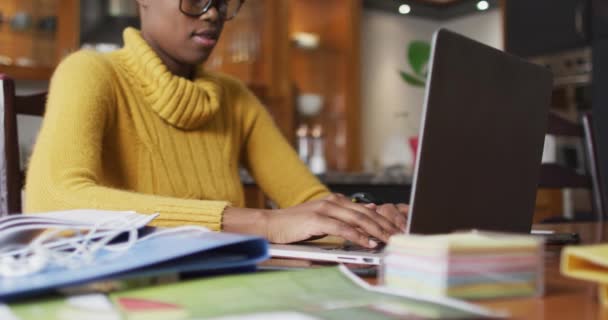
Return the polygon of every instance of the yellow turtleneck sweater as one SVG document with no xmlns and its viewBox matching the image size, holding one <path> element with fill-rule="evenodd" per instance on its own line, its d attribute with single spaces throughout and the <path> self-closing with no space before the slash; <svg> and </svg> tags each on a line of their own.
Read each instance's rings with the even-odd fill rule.
<svg viewBox="0 0 608 320">
<path fill-rule="evenodd" d="M 172 75 L 136 29 L 127 29 L 124 33 L 125 48 L 107 55 L 84 51 L 74 53 L 61 63 L 52 78 L 44 121 L 29 164 L 26 187 L 26 212 L 87 208 L 114 210 L 133 210 L 143 213 L 161 213 L 153 224 L 159 226 L 175 226 L 185 224 L 198 224 L 220 231 L 223 211 L 227 205 L 244 206 L 244 195 L 238 172 L 239 164 L 246 166 L 265 193 L 282 207 L 292 206 L 327 195 L 328 191 L 307 169 L 275 126 L 271 117 L 250 91 L 240 82 L 226 76 L 198 69 L 194 81 Z"/>
</svg>

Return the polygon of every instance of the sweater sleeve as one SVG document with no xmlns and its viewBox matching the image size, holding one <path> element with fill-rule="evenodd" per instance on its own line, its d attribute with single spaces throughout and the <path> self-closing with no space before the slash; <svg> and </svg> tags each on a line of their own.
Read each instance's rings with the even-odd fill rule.
<svg viewBox="0 0 608 320">
<path fill-rule="evenodd" d="M 222 201 L 212 201 L 190 200 L 137 193 L 108 187 L 102 185 L 102 154 L 104 147 L 104 136 L 109 124 L 113 120 L 115 104 L 115 94 L 113 86 L 114 70 L 106 58 L 96 53 L 82 51 L 72 55 L 64 60 L 57 69 L 51 81 L 46 113 L 29 165 L 26 184 L 26 212 L 41 212 L 55 210 L 78 209 L 86 208 L 110 210 L 132 210 L 142 213 L 157 213 L 161 215 L 153 221 L 152 225 L 161 226 L 176 226 L 186 224 L 198 224 L 218 231 L 221 227 L 222 212 L 229 203 Z"/>
<path fill-rule="evenodd" d="M 246 165 L 257 183 L 268 196 L 283 208 L 300 204 L 327 196 L 329 191 L 309 170 L 299 158 L 296 152 L 284 137 L 275 124 L 271 116 L 254 95 L 247 89 L 243 88 L 244 103 L 247 109 L 245 121 L 245 152 L 244 157 Z"/>
</svg>

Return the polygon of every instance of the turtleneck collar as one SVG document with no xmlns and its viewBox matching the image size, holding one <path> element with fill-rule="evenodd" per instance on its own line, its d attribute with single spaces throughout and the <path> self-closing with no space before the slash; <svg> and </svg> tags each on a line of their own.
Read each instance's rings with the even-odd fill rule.
<svg viewBox="0 0 608 320">
<path fill-rule="evenodd" d="M 191 80 L 177 76 L 171 73 L 158 56 L 143 38 L 138 30 L 128 27 L 123 34 L 125 46 L 121 51 L 121 55 L 126 66 L 133 74 L 140 83 L 146 101 L 157 114 L 171 125 L 183 129 L 190 130 L 199 128 L 215 115 L 221 106 L 222 88 L 218 80 L 203 70 L 202 66 L 197 68 L 194 80 Z"/>
</svg>

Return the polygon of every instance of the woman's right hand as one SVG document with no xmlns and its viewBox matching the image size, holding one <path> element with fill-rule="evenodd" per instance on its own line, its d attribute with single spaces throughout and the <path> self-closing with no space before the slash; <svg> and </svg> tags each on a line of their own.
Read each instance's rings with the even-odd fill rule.
<svg viewBox="0 0 608 320">
<path fill-rule="evenodd" d="M 272 243 L 292 243 L 329 235 L 336 236 L 349 240 L 362 246 L 372 248 L 378 245 L 372 238 L 376 238 L 384 242 L 388 241 L 389 237 L 394 234 L 403 232 L 396 221 L 391 221 L 378 213 L 373 206 L 368 206 L 352 202 L 349 198 L 338 194 L 333 194 L 323 199 L 309 202 L 296 206 L 284 209 L 258 211 L 256 215 L 247 214 L 242 210 L 253 210 L 250 209 L 227 208 L 224 214 L 224 231 L 230 231 L 256 234 L 264 236 Z"/>
</svg>

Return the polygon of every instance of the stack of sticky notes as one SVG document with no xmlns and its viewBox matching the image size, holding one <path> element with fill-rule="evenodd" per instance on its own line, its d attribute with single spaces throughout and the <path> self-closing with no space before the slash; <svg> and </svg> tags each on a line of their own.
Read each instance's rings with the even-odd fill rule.
<svg viewBox="0 0 608 320">
<path fill-rule="evenodd" d="M 514 297 L 540 295 L 543 290 L 543 253 L 544 247 L 542 241 L 535 237 L 505 234 L 471 232 L 429 236 L 415 235 L 401 235 L 392 237 L 386 246 L 381 275 L 381 280 L 386 286 L 415 292 L 419 294 L 467 299 L 484 299 L 502 297 Z"/>
</svg>

